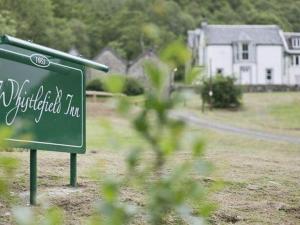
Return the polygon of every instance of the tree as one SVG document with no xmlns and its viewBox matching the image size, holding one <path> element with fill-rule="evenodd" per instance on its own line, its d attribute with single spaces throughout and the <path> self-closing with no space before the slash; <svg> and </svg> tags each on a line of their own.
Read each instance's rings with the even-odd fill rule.
<svg viewBox="0 0 300 225">
<path fill-rule="evenodd" d="M 12 16 L 10 11 L 0 11 L 0 35 L 6 34 L 11 35 L 16 35 L 16 27 L 17 25 L 15 20 Z"/>
</svg>

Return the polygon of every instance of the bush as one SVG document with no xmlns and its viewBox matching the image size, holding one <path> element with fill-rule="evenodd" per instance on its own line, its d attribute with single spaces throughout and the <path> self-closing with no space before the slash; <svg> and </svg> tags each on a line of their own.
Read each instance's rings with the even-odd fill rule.
<svg viewBox="0 0 300 225">
<path fill-rule="evenodd" d="M 89 81 L 86 87 L 86 90 L 97 91 L 104 91 L 104 86 L 101 80 L 99 79 L 95 79 L 90 81 Z"/>
<path fill-rule="evenodd" d="M 123 91 L 121 92 L 129 96 L 134 96 L 139 95 L 144 93 L 144 89 L 142 85 L 141 85 L 139 81 L 133 78 L 126 78 L 124 84 Z M 94 79 L 87 83 L 86 90 L 97 91 L 107 91 L 107 87 L 105 85 L 102 80 L 98 79 Z"/>
<path fill-rule="evenodd" d="M 185 68 L 184 66 L 180 66 L 176 69 L 178 70 L 174 73 L 174 78 L 173 78 L 175 82 L 184 82 L 185 76 Z"/>
<path fill-rule="evenodd" d="M 140 95 L 144 93 L 144 88 L 140 83 L 139 81 L 133 78 L 126 78 L 124 85 L 124 88 L 123 93 L 127 95 L 132 96 Z"/>
<path fill-rule="evenodd" d="M 225 77 L 221 75 L 215 75 L 211 80 L 209 79 L 204 80 L 203 86 L 201 90 L 201 93 L 202 99 L 204 103 L 208 103 L 212 106 L 210 107 L 219 108 L 235 108 L 240 106 L 241 102 L 242 95 L 242 91 L 240 87 L 234 84 L 235 80 L 234 78 L 230 77 Z M 212 91 L 212 96 L 210 96 L 210 91 Z"/>
</svg>

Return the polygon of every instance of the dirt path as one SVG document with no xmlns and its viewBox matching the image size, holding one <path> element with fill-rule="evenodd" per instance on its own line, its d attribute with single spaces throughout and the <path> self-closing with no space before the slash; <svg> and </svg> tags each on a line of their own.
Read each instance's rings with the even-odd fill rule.
<svg viewBox="0 0 300 225">
<path fill-rule="evenodd" d="M 269 132 L 253 130 L 251 129 L 241 128 L 230 125 L 212 121 L 210 120 L 200 118 L 199 116 L 191 112 L 183 111 L 184 112 L 175 111 L 173 113 L 172 111 L 172 116 L 176 117 L 177 118 L 182 119 L 188 123 L 199 127 L 217 130 L 219 131 L 228 132 L 232 133 L 246 136 L 262 140 L 273 141 L 286 142 L 292 144 L 300 144 L 300 138 L 295 136 L 282 135 L 274 134 Z"/>
</svg>

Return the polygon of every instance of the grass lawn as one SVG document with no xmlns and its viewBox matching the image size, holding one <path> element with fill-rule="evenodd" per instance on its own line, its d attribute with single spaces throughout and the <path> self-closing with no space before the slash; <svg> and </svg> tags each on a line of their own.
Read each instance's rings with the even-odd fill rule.
<svg viewBox="0 0 300 225">
<path fill-rule="evenodd" d="M 275 133 L 290 135 L 300 136 L 300 93 L 296 92 L 293 93 L 283 92 L 281 93 L 248 93 L 244 94 L 241 109 L 234 111 L 230 110 L 214 109 L 210 111 L 207 107 L 204 113 L 201 112 L 201 102 L 200 97 L 196 95 L 186 102 L 184 108 L 194 111 L 201 117 L 233 125 L 252 129 L 263 130 Z"/>
<path fill-rule="evenodd" d="M 190 127 L 190 133 L 206 139 L 207 144 L 205 157 L 214 164 L 215 170 L 209 179 L 213 180 L 222 179 L 225 185 L 223 189 L 215 193 L 211 197 L 218 205 L 218 209 L 210 219 L 211 224 L 236 224 L 240 225 L 253 224 L 291 225 L 300 224 L 300 146 L 277 142 L 260 141 L 240 136 Z M 106 174 L 110 174 L 115 177 L 122 176 L 125 169 L 124 160 L 132 144 L 147 146 L 131 128 L 127 120 L 115 114 L 115 104 L 104 100 L 88 104 L 87 135 L 88 148 L 87 153 L 78 157 L 78 178 L 79 186 L 76 190 L 67 187 L 69 176 L 69 154 L 50 152 L 38 152 L 38 198 L 40 205 L 34 209 L 39 212 L 42 206 L 56 204 L 64 210 L 66 224 L 75 225 L 86 225 L 86 218 L 93 212 L 94 203 L 100 199 L 98 181 L 91 175 L 91 171 L 96 171 L 100 179 Z M 279 117 L 288 118 L 293 117 L 293 112 L 282 111 L 278 105 L 291 103 L 299 99 L 296 93 L 284 94 L 276 93 L 274 98 L 269 94 L 253 94 L 245 95 L 244 102 L 244 109 L 238 112 L 218 111 L 207 112 L 202 116 L 242 126 L 250 125 L 254 128 L 265 129 L 265 121 L 260 121 L 260 117 L 271 122 L 266 129 L 276 132 L 281 132 L 295 124 L 285 120 L 277 121 Z M 12 193 L 20 199 L 19 203 L 25 206 L 28 201 L 29 153 L 25 152 L 4 152 L 0 154 L 14 156 L 21 160 L 21 167 L 14 182 Z M 123 201 L 139 205 L 143 200 L 142 194 L 131 190 L 124 190 L 122 197 Z M 0 201 L 0 224 L 11 224 L 11 215 L 5 203 Z M 197 97 L 194 97 L 191 102 L 186 103 L 186 107 L 195 111 L 200 109 L 201 103 L 193 104 Z M 147 224 L 142 216 L 132 224 Z M 182 152 L 175 160 L 181 161 L 186 156 L 186 152 Z M 273 98 L 284 100 L 277 102 L 273 100 L 265 101 Z M 171 220 L 168 223 L 174 225 L 179 224 Z M 255 111 L 260 115 L 252 115 Z M 251 121 L 244 117 L 249 116 Z"/>
</svg>

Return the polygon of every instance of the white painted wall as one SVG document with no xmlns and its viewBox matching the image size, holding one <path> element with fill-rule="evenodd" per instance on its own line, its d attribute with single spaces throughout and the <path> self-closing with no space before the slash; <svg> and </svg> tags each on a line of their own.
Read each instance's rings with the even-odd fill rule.
<svg viewBox="0 0 300 225">
<path fill-rule="evenodd" d="M 210 60 L 211 58 L 211 63 L 212 75 L 216 74 L 218 68 L 222 68 L 223 70 L 223 74 L 226 75 L 232 75 L 233 73 L 233 50 L 231 45 L 211 45 L 206 47 L 206 64 L 208 68 L 207 68 L 209 73 L 210 71 Z"/>
<path fill-rule="evenodd" d="M 257 76 L 256 71 L 257 73 L 256 64 L 254 63 L 246 62 L 243 62 L 239 63 L 235 63 L 233 67 L 233 74 L 236 79 L 236 82 L 239 84 L 257 84 Z M 241 73 L 241 67 L 248 67 L 250 68 L 249 75 L 249 83 L 246 83 L 247 79 L 242 76 L 246 74 L 245 73 Z"/>
<path fill-rule="evenodd" d="M 289 80 L 291 85 L 300 85 L 300 66 L 290 66 L 289 71 L 289 78 L 290 78 Z"/>
<path fill-rule="evenodd" d="M 273 84 L 283 84 L 284 60 L 283 53 L 283 47 L 281 46 L 257 46 L 257 54 L 256 58 L 257 64 L 257 79 L 258 77 L 257 83 L 260 84 L 267 84 L 266 75 L 266 70 L 268 69 L 272 69 L 273 71 Z"/>
<path fill-rule="evenodd" d="M 212 74 L 215 75 L 218 68 L 223 68 L 223 75 L 232 75 L 237 78 L 237 82 L 243 84 L 268 84 L 266 77 L 266 69 L 272 69 L 273 73 L 273 79 L 272 84 L 288 84 L 289 81 L 291 85 L 296 83 L 295 75 L 300 75 L 300 68 L 289 68 L 289 78 L 285 73 L 285 64 L 283 50 L 283 46 L 274 46 L 260 45 L 256 46 L 256 58 L 255 62 L 248 61 L 236 63 L 234 65 L 233 56 L 233 47 L 230 45 L 210 45 L 205 48 L 205 64 L 207 67 L 208 75 L 210 72 L 210 58 L 211 60 L 211 64 Z M 240 76 L 245 76 L 245 73 L 241 73 L 241 67 L 250 67 L 249 79 L 244 79 Z"/>
</svg>

